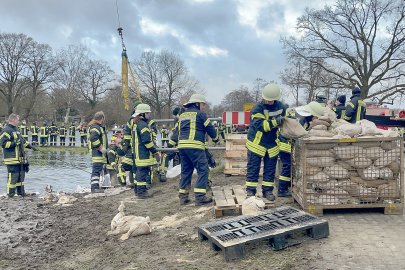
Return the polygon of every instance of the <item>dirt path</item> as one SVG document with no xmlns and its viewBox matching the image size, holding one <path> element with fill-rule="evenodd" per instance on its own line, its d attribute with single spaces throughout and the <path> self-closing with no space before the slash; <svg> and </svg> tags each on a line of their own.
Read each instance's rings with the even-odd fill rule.
<svg viewBox="0 0 405 270">
<path fill-rule="evenodd" d="M 308 253 L 306 249 L 299 246 L 276 252 L 271 251 L 268 246 L 263 243 L 252 248 L 245 259 L 230 263 L 224 261 L 222 254 L 211 250 L 208 243 L 198 241 L 196 226 L 214 220 L 212 207 L 179 206 L 177 194 L 177 181 L 173 180 L 163 184 L 159 183 L 152 189 L 154 197 L 148 200 L 135 200 L 131 190 L 115 196 L 87 199 L 78 194 L 79 200 L 70 206 L 44 205 L 40 199 L 36 197 L 9 199 L 0 199 L 0 269 L 167 269 L 300 269 Z M 151 235 L 135 237 L 123 242 L 116 237 L 106 235 L 121 200 L 126 201 L 126 213 L 150 217 L 154 229 Z M 212 178 L 215 185 L 243 184 L 243 177 L 227 177 L 219 174 Z"/>
</svg>

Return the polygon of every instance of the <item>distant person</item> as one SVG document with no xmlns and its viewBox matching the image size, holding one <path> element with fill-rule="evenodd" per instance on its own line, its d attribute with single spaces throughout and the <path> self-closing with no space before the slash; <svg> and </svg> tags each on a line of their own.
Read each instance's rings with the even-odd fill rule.
<svg viewBox="0 0 405 270">
<path fill-rule="evenodd" d="M 72 122 L 69 128 L 69 132 L 68 130 L 69 136 L 69 146 L 71 146 L 75 147 L 76 137 L 76 127 L 73 122 Z"/>
<path fill-rule="evenodd" d="M 37 145 L 38 145 L 38 141 L 39 127 L 38 127 L 36 122 L 34 122 L 32 126 L 30 128 L 31 134 L 31 138 L 32 144 Z"/>
<path fill-rule="evenodd" d="M 24 185 L 25 175 L 29 170 L 29 165 L 26 154 L 23 147 L 30 149 L 37 150 L 30 143 L 23 138 L 18 129 L 19 119 L 19 115 L 12 113 L 8 118 L 8 124 L 5 126 L 0 134 L 0 144 L 3 149 L 4 161 L 3 161 L 7 168 L 8 175 L 7 180 L 7 194 L 9 198 L 13 197 L 16 193 L 21 196 L 25 196 L 25 192 Z"/>
<path fill-rule="evenodd" d="M 49 129 L 48 125 L 46 121 L 44 121 L 43 126 L 40 127 L 40 146 L 47 146 L 48 144 Z"/>
<path fill-rule="evenodd" d="M 346 96 L 345 95 L 341 95 L 336 98 L 335 106 L 331 109 L 336 113 L 337 119 L 343 119 L 344 115 L 345 117 L 346 107 Z"/>
<path fill-rule="evenodd" d="M 106 130 L 104 126 L 105 121 L 105 117 L 104 112 L 100 111 L 95 114 L 93 118 L 89 124 L 89 140 L 91 150 L 92 158 L 91 190 L 92 193 L 102 193 L 103 191 L 100 187 L 100 177 L 104 168 L 104 166 L 107 162 L 107 154 L 108 144 Z"/>
<path fill-rule="evenodd" d="M 366 103 L 360 98 L 361 92 L 360 88 L 356 87 L 352 90 L 352 95 L 350 101 L 347 103 L 346 108 L 344 119 L 345 120 L 351 123 L 355 123 L 365 118 L 366 112 Z"/>
<path fill-rule="evenodd" d="M 19 127 L 20 133 L 25 140 L 28 141 L 28 136 L 29 138 L 28 132 L 29 130 L 26 124 L 26 121 L 24 120 L 22 120 L 22 123 Z"/>
<path fill-rule="evenodd" d="M 56 126 L 55 122 L 52 121 L 51 124 L 50 128 L 49 126 L 50 142 L 50 146 L 56 146 L 57 144 L 58 127 Z"/>
<path fill-rule="evenodd" d="M 327 103 L 328 100 L 327 100 L 326 96 L 325 96 L 321 94 L 317 94 L 319 95 L 316 95 L 315 100 L 317 102 L 320 104 L 324 107 L 326 107 Z"/>
<path fill-rule="evenodd" d="M 60 147 L 61 146 L 65 146 L 67 131 L 67 129 L 63 123 L 59 129 Z"/>
</svg>

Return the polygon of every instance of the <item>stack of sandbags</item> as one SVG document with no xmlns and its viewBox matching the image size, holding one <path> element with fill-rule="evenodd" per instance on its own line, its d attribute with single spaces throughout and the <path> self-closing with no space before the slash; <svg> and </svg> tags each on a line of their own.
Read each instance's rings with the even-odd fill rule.
<svg viewBox="0 0 405 270">
<path fill-rule="evenodd" d="M 308 133 L 310 137 L 331 138 L 339 139 L 342 138 L 348 138 L 364 136 L 389 137 L 398 137 L 399 133 L 397 129 L 387 130 L 382 130 L 376 127 L 374 123 L 365 119 L 359 121 L 355 124 L 352 124 L 346 121 L 341 119 L 337 119 L 335 114 L 330 108 L 326 108 L 323 116 L 316 118 L 312 121 L 310 125 L 310 129 Z"/>
<path fill-rule="evenodd" d="M 313 144 L 307 144 L 309 150 L 307 150 L 304 170 L 305 170 L 304 176 L 306 180 L 306 186 L 303 186 L 300 178 L 299 189 L 308 191 L 307 202 L 327 205 L 340 204 L 367 203 L 373 203 L 390 199 L 399 198 L 400 151 L 396 143 L 380 142 L 362 142 L 350 145 L 333 144 L 332 148 L 326 149 L 330 144 L 325 143 Z M 315 147 L 320 149 L 312 149 Z"/>
</svg>

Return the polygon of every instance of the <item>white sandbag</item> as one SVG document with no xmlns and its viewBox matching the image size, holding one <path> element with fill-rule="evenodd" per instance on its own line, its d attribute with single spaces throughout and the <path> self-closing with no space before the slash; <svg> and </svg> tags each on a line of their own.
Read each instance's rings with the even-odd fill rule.
<svg viewBox="0 0 405 270">
<path fill-rule="evenodd" d="M 170 179 L 173 178 L 174 178 L 180 175 L 181 173 L 181 165 L 177 165 L 172 168 L 168 170 L 167 169 L 166 177 Z"/>
<path fill-rule="evenodd" d="M 312 127 L 312 130 L 324 130 L 324 131 L 328 130 L 328 127 L 324 125 L 319 125 Z"/>
<path fill-rule="evenodd" d="M 111 224 L 111 230 L 107 232 L 107 235 L 117 235 L 122 234 L 120 240 L 127 240 L 129 237 L 147 234 L 150 234 L 152 230 L 149 217 L 134 216 L 130 215 L 131 216 L 126 216 L 124 211 L 126 207 L 122 201 L 118 209 L 119 213 L 112 219 Z"/>
<path fill-rule="evenodd" d="M 365 156 L 362 156 L 347 160 L 346 159 L 346 163 L 347 163 L 354 168 L 366 168 L 372 165 L 372 160 L 364 157 Z"/>
<path fill-rule="evenodd" d="M 358 122 L 357 120 L 356 125 L 359 125 L 361 127 L 361 131 L 360 135 L 363 136 L 367 136 L 382 135 L 381 129 L 377 128 L 375 124 L 368 120 L 364 119 L 359 121 Z"/>
<path fill-rule="evenodd" d="M 341 204 L 340 200 L 337 197 L 329 195 L 320 195 L 317 200 L 318 204 L 329 205 L 336 205 Z"/>
<path fill-rule="evenodd" d="M 307 153 L 307 157 L 334 157 L 334 153 L 332 151 L 328 150 L 308 150 Z"/>
<path fill-rule="evenodd" d="M 367 188 L 360 186 L 359 187 L 359 197 L 360 201 L 368 203 L 373 203 L 377 201 L 378 199 L 378 190 L 375 188 Z"/>
<path fill-rule="evenodd" d="M 380 171 L 377 167 L 371 166 L 365 169 L 359 169 L 358 172 L 360 176 L 363 180 L 376 180 L 378 179 L 380 175 Z"/>
<path fill-rule="evenodd" d="M 390 182 L 392 183 L 381 185 L 379 186 L 377 190 L 378 190 L 378 195 L 380 199 L 381 200 L 392 200 L 400 198 L 400 193 L 398 187 L 398 183 L 396 182 Z"/>
<path fill-rule="evenodd" d="M 312 137 L 327 137 L 329 138 L 334 136 L 335 134 L 329 131 L 325 130 L 320 130 L 312 129 L 309 131 L 309 135 Z"/>
<path fill-rule="evenodd" d="M 334 148 L 335 152 L 337 157 L 344 160 L 349 159 L 351 159 L 358 156 L 364 155 L 363 152 L 363 148 L 355 145 L 351 145 L 349 146 L 338 146 Z"/>
<path fill-rule="evenodd" d="M 342 166 L 338 164 L 336 164 L 335 165 L 328 167 L 326 167 L 324 168 L 324 172 L 332 178 L 339 179 L 341 179 L 348 178 L 349 174 L 348 175 L 348 170 L 346 169 Z"/>
<path fill-rule="evenodd" d="M 395 162 L 398 161 L 398 160 L 400 156 L 400 148 L 395 149 L 391 150 L 385 152 L 381 157 L 374 162 L 374 165 L 378 167 L 384 167 L 395 161 Z"/>
<path fill-rule="evenodd" d="M 340 188 L 334 188 L 336 189 L 327 190 L 326 193 L 327 195 L 334 196 L 339 199 L 340 203 L 347 204 L 345 203 L 349 203 L 352 197 L 351 196 L 348 192 Z"/>
<path fill-rule="evenodd" d="M 314 183 L 312 184 L 312 188 L 315 190 L 331 190 L 335 189 L 339 186 L 339 182 L 337 180 L 333 179 L 326 182 L 322 182 Z"/>
<path fill-rule="evenodd" d="M 331 166 L 335 163 L 335 159 L 332 157 L 318 157 L 314 158 L 306 158 L 307 164 L 307 165 L 312 166 L 322 167 Z"/>
<path fill-rule="evenodd" d="M 343 125 L 347 124 L 347 121 L 346 121 L 342 119 L 338 119 L 338 120 L 331 123 L 331 128 L 334 129 L 335 129 L 340 126 Z"/>
<path fill-rule="evenodd" d="M 384 137 L 391 138 L 395 138 L 400 136 L 400 134 L 397 128 L 392 128 L 394 129 L 385 130 L 381 130 L 382 136 Z"/>
<path fill-rule="evenodd" d="M 57 204 L 64 205 L 71 204 L 77 201 L 78 199 L 75 197 L 70 195 L 62 194 L 59 198 Z"/>
<path fill-rule="evenodd" d="M 299 122 L 298 120 L 290 118 L 285 118 L 281 127 L 280 130 L 281 135 L 285 137 L 286 138 L 293 139 L 297 139 L 307 135 L 307 132 Z"/>
<path fill-rule="evenodd" d="M 387 164 L 387 168 L 388 168 L 392 171 L 394 175 L 397 175 L 400 171 L 401 167 L 400 169 L 400 165 L 399 162 L 395 161 L 393 162 L 388 165 Z"/>
<path fill-rule="evenodd" d="M 324 126 L 328 127 L 332 124 L 326 120 L 317 119 L 313 119 L 315 120 L 312 120 L 310 124 L 310 128 L 313 128 L 320 125 L 320 126 Z"/>
<path fill-rule="evenodd" d="M 361 127 L 355 124 L 347 123 L 337 127 L 335 130 L 338 134 L 343 135 L 347 135 L 351 137 L 356 137 L 360 135 L 361 131 Z"/>
<path fill-rule="evenodd" d="M 384 167 L 379 169 L 379 178 L 385 180 L 393 180 L 393 175 L 394 177 L 393 171 L 387 167 Z"/>
<path fill-rule="evenodd" d="M 391 150 L 399 147 L 396 141 L 384 141 L 382 142 L 381 143 L 381 148 L 385 150 Z"/>
<path fill-rule="evenodd" d="M 311 176 L 316 174 L 322 171 L 322 168 L 313 166 L 307 166 L 306 169 L 306 175 L 307 175 Z"/>
<path fill-rule="evenodd" d="M 330 109 L 332 108 L 326 107 L 325 106 L 324 115 L 318 118 L 321 120 L 324 120 L 332 123 L 336 121 L 337 121 L 337 117 L 335 112 Z"/>
<path fill-rule="evenodd" d="M 349 180 L 344 180 L 346 181 L 339 182 L 339 187 L 345 191 L 352 196 L 358 196 L 359 192 L 359 184 L 358 184 L 354 182 Z"/>
<path fill-rule="evenodd" d="M 307 149 L 312 150 L 328 150 L 333 149 L 336 145 L 337 147 L 337 143 L 310 143 L 312 144 L 307 144 Z"/>
<path fill-rule="evenodd" d="M 311 176 L 308 176 L 307 181 L 307 182 L 316 183 L 324 182 L 328 182 L 330 178 L 328 175 L 323 172 L 320 172 L 316 174 Z"/>
<path fill-rule="evenodd" d="M 264 210 L 265 204 L 263 200 L 255 196 L 252 196 L 243 201 L 242 206 L 242 214 L 245 215 L 255 215 Z"/>
<path fill-rule="evenodd" d="M 381 147 L 375 146 L 374 147 L 364 148 L 363 149 L 364 156 L 372 160 L 375 160 L 381 157 L 385 152 Z"/>
</svg>

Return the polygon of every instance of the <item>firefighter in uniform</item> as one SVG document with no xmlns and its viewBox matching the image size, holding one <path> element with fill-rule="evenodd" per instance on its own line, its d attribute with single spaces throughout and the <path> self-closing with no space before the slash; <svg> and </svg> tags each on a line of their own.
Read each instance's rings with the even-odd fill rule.
<svg viewBox="0 0 405 270">
<path fill-rule="evenodd" d="M 226 127 L 225 126 L 221 121 L 218 126 L 218 130 L 219 136 L 221 136 L 222 139 L 225 143 L 226 141 L 225 135 L 225 131 Z"/>
<path fill-rule="evenodd" d="M 7 181 L 7 193 L 8 197 L 13 197 L 15 194 L 23 196 L 25 195 L 24 185 L 25 173 L 29 171 L 29 167 L 25 152 L 24 147 L 35 150 L 37 149 L 30 144 L 21 136 L 21 135 L 17 127 L 19 120 L 19 116 L 16 114 L 11 114 L 8 118 L 8 124 L 5 126 L 0 134 L 0 144 L 3 149 L 4 159 L 4 163 L 7 167 L 8 174 Z"/>
<path fill-rule="evenodd" d="M 125 152 L 124 156 L 121 161 L 121 177 L 123 173 L 124 175 L 125 173 L 126 182 L 130 187 L 135 188 L 135 184 L 134 180 L 136 177 L 136 167 L 133 153 L 132 152 L 132 147 L 131 149 L 130 144 L 132 137 L 132 132 L 134 124 L 134 123 L 131 118 L 124 127 L 124 147 L 124 152 Z M 133 113 L 134 115 L 135 111 L 134 109 Z"/>
<path fill-rule="evenodd" d="M 48 142 L 49 128 L 46 121 L 42 124 L 44 125 L 40 127 L 40 146 L 47 146 Z"/>
<path fill-rule="evenodd" d="M 35 121 L 32 126 L 30 128 L 31 134 L 31 138 L 32 144 L 38 145 L 36 144 L 38 144 L 38 140 L 39 128 L 36 123 Z"/>
<path fill-rule="evenodd" d="M 119 157 L 125 155 L 125 153 L 123 149 L 121 145 L 120 146 L 121 138 L 114 135 L 111 138 L 111 143 L 109 146 L 107 154 L 108 158 L 108 163 L 106 166 L 107 171 L 110 175 L 111 183 L 112 186 L 117 186 L 120 184 L 124 184 L 125 186 L 125 178 L 117 177 L 119 161 Z"/>
<path fill-rule="evenodd" d="M 278 197 L 287 197 L 292 195 L 288 189 L 290 185 L 291 181 L 291 140 L 286 138 L 279 134 L 279 146 L 280 150 L 279 157 L 282 165 L 281 170 L 279 177 L 278 193 Z M 300 107 L 295 108 L 295 111 L 291 110 L 286 115 L 286 117 L 295 118 L 299 121 L 302 126 L 307 130 L 309 129 L 313 116 L 319 117 L 323 115 L 325 108 L 319 102 L 313 101 L 307 105 Z"/>
<path fill-rule="evenodd" d="M 276 199 L 273 194 L 274 182 L 277 160 L 279 153 L 279 147 L 277 137 L 278 130 L 284 119 L 286 108 L 279 100 L 281 96 L 280 88 L 275 84 L 267 84 L 263 89 L 262 93 L 263 101 L 255 106 L 251 111 L 251 121 L 248 132 L 246 146 L 248 150 L 248 157 L 246 183 L 247 196 L 255 196 L 258 184 L 259 174 L 262 158 L 264 164 L 262 190 L 264 197 L 272 202 Z"/>
<path fill-rule="evenodd" d="M 169 129 L 166 128 L 166 125 L 163 125 L 161 131 L 160 129 L 161 139 L 161 144 L 163 148 L 168 147 L 169 137 L 169 133 L 170 133 Z"/>
<path fill-rule="evenodd" d="M 131 146 L 132 152 L 135 158 L 136 172 L 136 178 L 134 191 L 136 196 L 141 199 L 146 199 L 152 196 L 148 193 L 147 184 L 150 180 L 151 167 L 155 165 L 157 161 L 160 161 L 160 155 L 157 151 L 155 143 L 153 139 L 153 133 L 148 124 L 151 110 L 149 105 L 140 103 L 142 104 L 137 105 L 134 113 L 132 117 L 133 126 L 132 126 Z"/>
<path fill-rule="evenodd" d="M 20 130 L 20 134 L 21 134 L 25 141 L 28 141 L 28 131 L 29 131 L 25 120 L 23 120 L 22 123 L 22 125 L 20 125 L 19 130 Z"/>
<path fill-rule="evenodd" d="M 57 145 L 57 141 L 58 127 L 54 124 L 56 123 L 52 122 L 50 128 L 49 126 L 50 140 L 50 146 L 55 146 Z"/>
<path fill-rule="evenodd" d="M 91 149 L 92 157 L 92 162 L 91 187 L 91 193 L 101 193 L 104 191 L 100 187 L 99 183 L 101 174 L 104 169 L 104 165 L 107 164 L 107 152 L 108 144 L 106 131 L 103 125 L 105 121 L 104 112 L 100 111 L 95 114 L 93 118 L 89 124 L 89 148 Z"/>
<path fill-rule="evenodd" d="M 331 109 L 336 113 L 337 119 L 343 119 L 342 116 L 344 116 L 346 111 L 346 97 L 345 95 L 341 95 L 337 97 L 335 106 Z"/>
<path fill-rule="evenodd" d="M 69 146 L 73 146 L 73 147 L 75 146 L 76 138 L 76 128 L 73 122 L 72 122 L 70 127 L 69 128 L 68 133 L 69 131 Z"/>
<path fill-rule="evenodd" d="M 60 147 L 61 146 L 65 146 L 66 140 L 67 130 L 65 126 L 63 124 L 59 129 Z"/>
<path fill-rule="evenodd" d="M 82 123 L 79 128 L 80 140 L 81 145 L 82 147 L 86 147 L 87 139 L 87 130 L 86 126 Z"/>
<path fill-rule="evenodd" d="M 366 103 L 360 98 L 361 92 L 361 90 L 357 87 L 355 87 L 352 91 L 352 96 L 349 102 L 347 103 L 346 108 L 345 114 L 343 119 L 351 123 L 355 123 L 365 118 L 366 110 Z"/>
<path fill-rule="evenodd" d="M 195 199 L 195 206 L 212 203 L 212 198 L 206 196 L 208 182 L 209 170 L 208 163 L 205 151 L 205 138 L 207 133 L 212 138 L 213 142 L 218 143 L 218 135 L 204 111 L 207 103 L 205 97 L 200 94 L 193 94 L 190 98 L 188 102 L 184 104 L 185 110 L 179 115 L 179 122 L 178 131 L 171 139 L 178 144 L 179 153 L 181 161 L 181 176 L 179 188 L 179 194 L 180 204 L 183 205 L 190 202 L 189 196 L 189 192 L 191 185 L 192 175 L 195 168 L 197 170 L 198 176 L 194 189 Z"/>
</svg>

